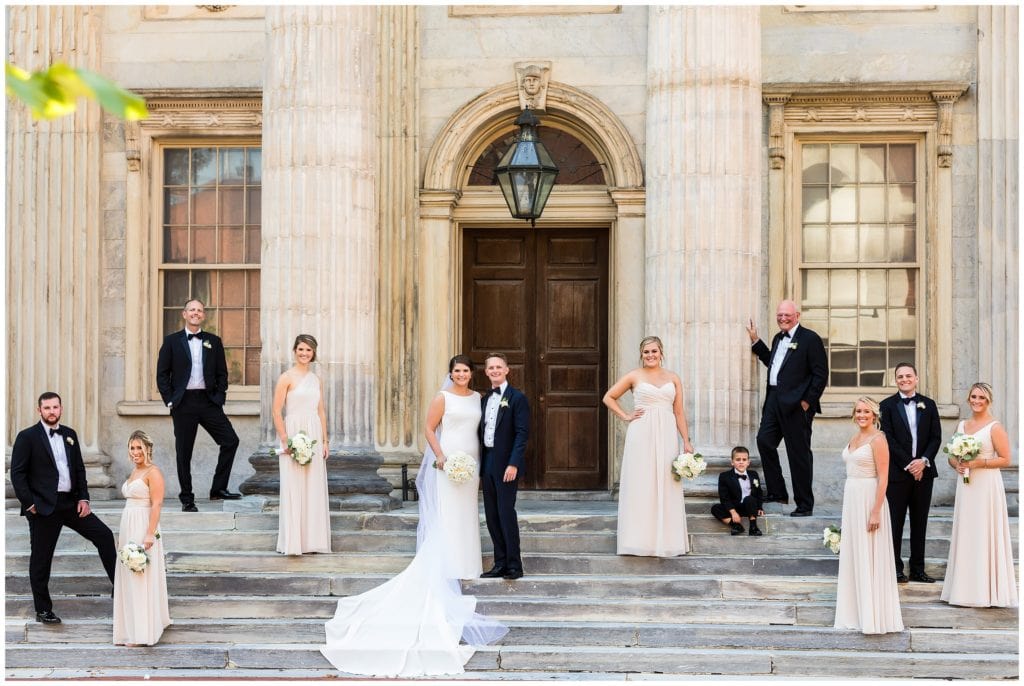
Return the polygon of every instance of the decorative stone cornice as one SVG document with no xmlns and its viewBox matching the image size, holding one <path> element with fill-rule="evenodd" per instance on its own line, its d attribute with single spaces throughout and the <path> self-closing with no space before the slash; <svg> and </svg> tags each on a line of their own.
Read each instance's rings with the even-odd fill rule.
<svg viewBox="0 0 1024 686">
<path fill-rule="evenodd" d="M 137 122 L 143 128 L 202 129 L 213 127 L 222 128 L 260 128 L 262 124 L 262 97 L 198 98 L 179 97 L 172 99 L 150 99 L 146 101 L 151 116 Z"/>
<path fill-rule="evenodd" d="M 945 90 L 943 91 L 933 91 L 931 95 L 938 107 L 938 137 L 937 154 L 939 167 L 952 167 L 952 126 L 953 106 L 964 90 Z"/>
<path fill-rule="evenodd" d="M 784 108 L 790 97 L 790 93 L 764 94 L 763 99 L 769 108 L 769 147 L 768 152 L 771 169 L 782 169 L 784 165 L 784 157 L 783 139 L 784 129 Z"/>
</svg>

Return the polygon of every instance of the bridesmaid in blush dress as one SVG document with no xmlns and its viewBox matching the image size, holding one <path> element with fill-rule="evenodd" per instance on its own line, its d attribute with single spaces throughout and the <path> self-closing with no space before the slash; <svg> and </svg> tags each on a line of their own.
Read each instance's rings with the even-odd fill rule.
<svg viewBox="0 0 1024 686">
<path fill-rule="evenodd" d="M 685 554 L 689 551 L 682 481 L 674 480 L 670 465 L 678 455 L 681 436 L 685 452 L 693 452 L 682 401 L 683 389 L 678 375 L 663 368 L 663 344 L 657 336 L 643 338 L 640 347 L 641 367 L 630 371 L 616 382 L 604 396 L 603 403 L 616 415 L 628 423 L 621 468 L 617 537 L 617 554 L 624 555 L 671 557 Z M 629 413 L 620 407 L 618 400 L 628 389 L 633 392 L 634 410 Z"/>
<path fill-rule="evenodd" d="M 163 541 L 159 534 L 159 524 L 164 494 L 164 479 L 160 470 L 152 462 L 153 442 L 144 431 L 138 430 L 132 433 L 128 441 L 128 452 L 136 468 L 122 486 L 122 493 L 126 500 L 118 531 L 118 550 L 130 542 L 142 545 L 147 551 L 149 562 L 142 572 L 134 572 L 119 561 L 115 570 L 113 614 L 113 644 L 130 646 L 155 645 L 159 640 L 165 627 L 171 623 L 168 607 Z"/>
<path fill-rule="evenodd" d="M 975 436 L 982 442 L 982 449 L 975 459 L 963 464 L 951 456 L 948 463 L 958 472 L 950 548 L 941 599 L 952 605 L 972 607 L 1018 607 L 1018 598 L 1006 497 L 1000 469 L 1011 465 L 1010 446 L 1007 432 L 991 414 L 992 387 L 985 383 L 976 383 L 971 387 L 968 398 L 973 417 L 958 424 L 957 431 Z M 969 484 L 963 483 L 963 475 L 969 471 Z"/>
<path fill-rule="evenodd" d="M 853 418 L 859 429 L 842 452 L 847 474 L 843 497 L 840 552 L 835 621 L 835 628 L 860 630 L 863 634 L 879 634 L 904 631 L 896 579 L 893 569 L 895 565 L 889 508 L 885 495 L 888 479 L 889 450 L 885 435 L 880 431 L 879 406 L 872 398 L 862 397 L 855 402 Z"/>
<path fill-rule="evenodd" d="M 294 341 L 295 365 L 280 376 L 275 389 L 272 412 L 275 426 L 283 452 L 279 455 L 280 481 L 279 531 L 276 551 L 288 555 L 299 555 L 303 553 L 326 553 L 331 551 L 331 535 L 326 462 L 329 454 L 326 419 L 320 382 L 309 366 L 316 358 L 317 341 L 312 335 L 300 334 Z M 313 458 L 307 465 L 298 464 L 287 450 L 288 438 L 302 431 L 315 441 Z"/>
</svg>

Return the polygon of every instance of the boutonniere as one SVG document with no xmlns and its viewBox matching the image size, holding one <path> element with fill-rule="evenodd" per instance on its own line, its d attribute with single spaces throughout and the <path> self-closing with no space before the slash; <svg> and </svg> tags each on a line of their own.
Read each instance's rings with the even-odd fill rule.
<svg viewBox="0 0 1024 686">
<path fill-rule="evenodd" d="M 920 401 L 916 403 L 916 407 L 921 410 L 924 410 L 925 408 L 925 404 L 922 402 Z"/>
<path fill-rule="evenodd" d="M 207 349 L 212 349 L 212 347 L 211 343 L 207 340 L 203 340 L 202 346 Z"/>
<path fill-rule="evenodd" d="M 796 350 L 798 347 L 798 343 L 794 341 L 789 344 L 788 347 L 791 350 Z"/>
<path fill-rule="evenodd" d="M 509 403 L 508 399 L 502 399 L 500 402 L 499 407 L 501 408 L 505 408 L 509 407 Z"/>
<path fill-rule="evenodd" d="M 760 487 L 759 480 L 755 478 L 755 479 L 752 480 L 752 484 L 755 488 L 759 488 Z"/>
<path fill-rule="evenodd" d="M 72 437 L 68 436 L 66 438 L 65 436 L 66 443 L 71 446 L 75 446 L 75 442 Z"/>
</svg>

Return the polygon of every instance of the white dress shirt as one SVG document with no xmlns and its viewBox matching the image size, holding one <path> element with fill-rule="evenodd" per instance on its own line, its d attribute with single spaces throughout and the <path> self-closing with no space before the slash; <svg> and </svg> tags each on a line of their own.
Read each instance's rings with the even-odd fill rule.
<svg viewBox="0 0 1024 686">
<path fill-rule="evenodd" d="M 741 500 L 745 499 L 750 496 L 752 492 L 749 473 L 744 472 L 742 474 L 734 469 L 734 471 L 738 476 L 747 478 L 740 478 L 738 479 L 741 489 Z"/>
<path fill-rule="evenodd" d="M 50 434 L 50 428 L 46 423 L 41 421 L 44 430 L 48 438 L 55 461 L 58 472 L 58 477 L 57 492 L 70 493 L 72 487 L 70 474 L 69 463 L 65 448 L 65 437 L 59 433 Z M 59 424 L 51 428 L 59 430 Z"/>
<path fill-rule="evenodd" d="M 497 417 L 501 398 L 504 394 L 508 385 L 507 381 L 501 384 L 499 393 L 490 392 L 484 414 L 484 446 L 489 448 L 494 446 L 494 437 Z"/>
<path fill-rule="evenodd" d="M 195 337 L 187 341 L 190 350 L 192 363 L 190 377 L 186 387 L 187 390 L 206 389 L 203 371 L 203 359 L 202 348 L 203 340 Z M 191 333 L 186 327 L 185 332 L 186 336 Z M 201 333 L 201 330 L 195 333 Z"/>
<path fill-rule="evenodd" d="M 778 374 L 790 346 L 793 342 L 793 338 L 799 326 L 800 325 L 796 324 L 788 331 L 789 339 L 784 336 L 781 338 L 773 356 L 769 374 L 769 385 L 776 386 Z"/>
</svg>

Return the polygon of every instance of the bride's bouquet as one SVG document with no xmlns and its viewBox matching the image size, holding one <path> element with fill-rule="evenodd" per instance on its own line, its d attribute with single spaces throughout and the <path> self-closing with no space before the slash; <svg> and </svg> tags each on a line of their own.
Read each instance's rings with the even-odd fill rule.
<svg viewBox="0 0 1024 686">
<path fill-rule="evenodd" d="M 841 528 L 835 526 L 835 525 L 831 525 L 824 529 L 823 545 L 831 550 L 835 554 L 839 553 L 841 541 Z"/>
<path fill-rule="evenodd" d="M 707 466 L 700 453 L 687 453 L 683 452 L 672 463 L 671 467 L 673 476 L 676 481 L 680 481 L 684 477 L 692 480 L 704 472 Z"/>
<path fill-rule="evenodd" d="M 288 439 L 287 445 L 293 459 L 300 465 L 307 465 L 312 461 L 314 454 L 314 447 L 318 441 L 314 439 L 304 432 L 300 431 Z M 272 449 L 272 455 L 277 456 L 282 454 L 286 451 L 279 449 Z"/>
<path fill-rule="evenodd" d="M 968 462 L 975 459 L 982 449 L 982 444 L 980 440 L 972 435 L 956 432 L 950 439 L 943 449 L 944 452 L 956 458 L 962 462 Z M 968 467 L 964 472 L 963 477 L 963 484 L 970 484 L 970 478 L 969 477 L 970 471 Z"/>
<path fill-rule="evenodd" d="M 461 451 L 457 451 L 448 456 L 443 467 L 443 471 L 447 477 L 452 483 L 459 484 L 469 481 L 477 474 L 477 462 L 473 457 L 466 453 Z"/>
<path fill-rule="evenodd" d="M 118 551 L 118 557 L 123 564 L 130 570 L 136 573 L 140 573 L 144 571 L 149 563 L 149 557 L 147 552 L 143 546 L 137 543 L 129 542 Z"/>
</svg>

